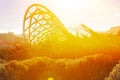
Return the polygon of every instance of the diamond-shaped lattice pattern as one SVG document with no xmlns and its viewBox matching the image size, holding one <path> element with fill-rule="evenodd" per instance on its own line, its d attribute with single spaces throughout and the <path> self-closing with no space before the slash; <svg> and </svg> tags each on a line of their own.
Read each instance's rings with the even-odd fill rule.
<svg viewBox="0 0 120 80">
<path fill-rule="evenodd" d="M 56 16 L 49 10 L 45 7 L 39 4 L 34 4 L 30 6 L 27 10 L 24 17 L 23 28 L 23 34 L 26 41 L 32 44 L 36 44 L 35 45 L 39 44 L 44 43 L 44 42 L 49 40 L 50 41 L 54 41 L 52 42 L 62 40 L 67 38 L 67 36 L 68 32 L 64 26 Z"/>
</svg>

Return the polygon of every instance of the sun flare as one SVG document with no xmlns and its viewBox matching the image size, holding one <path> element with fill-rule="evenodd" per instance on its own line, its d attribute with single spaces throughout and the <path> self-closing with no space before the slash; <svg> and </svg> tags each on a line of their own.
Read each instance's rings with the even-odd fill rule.
<svg viewBox="0 0 120 80">
<path fill-rule="evenodd" d="M 48 80 L 54 80 L 54 78 L 53 77 L 49 77 Z"/>
<path fill-rule="evenodd" d="M 120 3 L 120 0 L 20 0 L 0 0 L 0 58 L 0 80 L 120 80 L 120 22 L 120 5 L 117 5 L 117 3 Z M 117 2 L 116 4 L 110 3 L 113 2 Z M 111 28 L 107 31 L 104 31 L 109 28 Z M 119 8 L 114 6 L 119 6 Z"/>
</svg>

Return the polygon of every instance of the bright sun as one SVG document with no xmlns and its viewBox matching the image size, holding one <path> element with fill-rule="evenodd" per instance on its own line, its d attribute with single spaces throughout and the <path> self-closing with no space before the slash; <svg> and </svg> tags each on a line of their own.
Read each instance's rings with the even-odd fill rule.
<svg viewBox="0 0 120 80">
<path fill-rule="evenodd" d="M 25 10 L 31 5 L 35 3 L 41 4 L 45 6 L 53 12 L 62 22 L 67 28 L 72 25 L 77 24 L 84 24 L 88 26 L 94 30 L 97 31 L 105 31 L 111 28 L 112 27 L 119 25 L 120 17 L 120 4 L 119 6 L 120 1 L 118 0 L 48 0 L 31 0 L 27 1 L 21 0 L 23 1 L 13 1 L 9 3 L 9 5 L 6 4 L 6 0 L 4 3 L 0 1 L 1 14 L 4 16 L 1 16 L 0 20 L 1 20 L 0 26 L 2 26 L 5 28 L 0 28 L 0 33 L 7 32 L 13 32 L 19 34 L 17 33 L 22 33 L 22 26 L 21 26 L 23 21 L 22 21 L 24 16 Z M 25 5 L 20 5 L 23 4 Z M 3 8 L 5 9 L 2 9 Z"/>
<path fill-rule="evenodd" d="M 109 23 L 110 24 L 108 26 L 107 21 L 104 21 L 104 17 L 108 16 L 105 14 L 109 12 L 110 13 L 109 11 L 107 12 L 106 13 L 107 9 L 106 10 L 105 5 L 101 3 L 103 3 L 106 1 L 101 2 L 103 1 L 97 0 L 98 1 L 94 0 L 68 0 L 70 1 L 66 0 L 57 0 L 57 1 L 55 0 L 54 3 L 56 7 L 57 8 L 53 11 L 57 12 L 55 13 L 60 19 L 66 27 L 68 27 L 75 24 L 84 24 L 90 26 L 93 30 L 100 31 L 105 31 L 109 29 L 108 27 L 111 27 L 109 26 L 111 24 Z"/>
</svg>

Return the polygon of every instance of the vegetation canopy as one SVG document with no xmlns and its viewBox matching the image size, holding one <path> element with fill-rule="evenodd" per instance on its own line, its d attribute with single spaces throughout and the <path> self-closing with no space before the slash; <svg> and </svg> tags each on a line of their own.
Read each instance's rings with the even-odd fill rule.
<svg viewBox="0 0 120 80">
<path fill-rule="evenodd" d="M 37 4 L 33 4 L 27 9 L 24 17 L 23 28 L 23 36 L 19 36 L 12 33 L 10 33 L 0 34 L 0 80 L 120 80 L 120 72 L 119 68 L 120 68 L 118 63 L 120 59 L 120 26 L 112 28 L 108 31 L 102 32 L 96 32 L 94 31 L 90 28 L 83 24 L 74 25 L 67 29 L 65 27 L 62 23 L 52 12 L 42 5 Z"/>
</svg>

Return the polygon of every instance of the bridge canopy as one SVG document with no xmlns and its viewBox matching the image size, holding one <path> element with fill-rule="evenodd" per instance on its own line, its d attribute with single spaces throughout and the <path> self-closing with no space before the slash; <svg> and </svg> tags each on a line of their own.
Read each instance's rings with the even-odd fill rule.
<svg viewBox="0 0 120 80">
<path fill-rule="evenodd" d="M 26 11 L 25 16 L 24 14 L 23 30 L 23 34 L 25 41 L 26 41 L 31 44 L 34 45 L 38 45 L 45 44 L 47 41 L 47 43 L 49 42 L 53 43 L 52 42 L 54 43 L 60 41 L 66 40 L 68 35 L 69 35 L 69 33 L 65 27 L 55 15 L 48 9 L 42 5 L 40 4 L 34 4 L 30 6 Z"/>
</svg>

